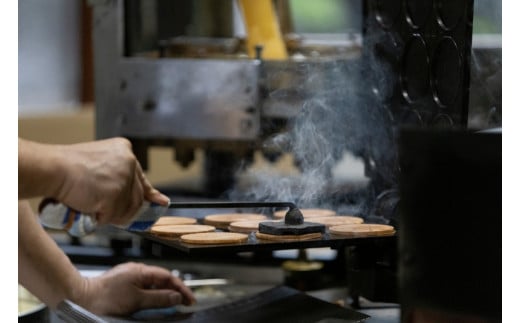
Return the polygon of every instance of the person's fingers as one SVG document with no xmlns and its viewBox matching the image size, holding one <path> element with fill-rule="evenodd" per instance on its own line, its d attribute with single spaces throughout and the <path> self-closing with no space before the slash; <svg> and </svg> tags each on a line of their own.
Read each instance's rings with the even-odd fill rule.
<svg viewBox="0 0 520 323">
<path fill-rule="evenodd" d="M 169 271 L 164 268 L 155 266 L 148 266 L 143 264 L 140 268 L 140 286 L 143 288 L 155 288 L 160 289 L 167 288 L 171 289 L 175 287 L 171 281 L 172 275 Z"/>
<path fill-rule="evenodd" d="M 145 175 L 139 163 L 137 161 L 137 165 L 136 169 L 143 189 L 144 198 L 149 201 L 160 205 L 167 206 L 170 201 L 169 197 L 163 194 L 153 187 Z"/>
<path fill-rule="evenodd" d="M 158 189 L 154 189 L 147 194 L 146 193 L 145 199 L 151 202 L 164 206 L 168 206 L 170 202 L 170 198 L 157 190 Z"/>
<path fill-rule="evenodd" d="M 176 305 L 181 304 L 183 298 L 181 294 L 175 291 L 166 289 L 150 289 L 146 290 L 142 290 L 143 297 L 140 298 L 140 303 L 139 305 L 141 309 L 148 308 L 161 308 L 168 307 Z"/>
<path fill-rule="evenodd" d="M 178 291 L 182 296 L 182 303 L 186 305 L 190 305 L 195 304 L 196 300 L 191 290 L 184 284 L 180 278 L 173 276 L 170 272 L 165 269 L 158 267 L 153 267 L 146 266 L 142 268 L 142 281 L 143 287 L 152 287 L 158 289 L 166 289 Z"/>
<path fill-rule="evenodd" d="M 170 283 L 172 287 L 180 293 L 183 297 L 183 304 L 186 305 L 192 305 L 196 303 L 196 301 L 195 297 L 190 288 L 185 285 L 180 278 L 176 277 L 172 275 L 170 278 Z"/>
</svg>

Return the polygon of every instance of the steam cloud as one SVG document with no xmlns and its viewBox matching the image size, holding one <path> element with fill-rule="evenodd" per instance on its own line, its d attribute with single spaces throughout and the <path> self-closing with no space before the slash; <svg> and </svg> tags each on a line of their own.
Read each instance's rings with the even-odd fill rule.
<svg viewBox="0 0 520 323">
<path fill-rule="evenodd" d="M 390 182 L 394 181 L 391 172 L 394 154 L 390 114 L 382 101 L 392 92 L 390 74 L 387 66 L 381 64 L 375 57 L 364 54 L 363 58 L 324 61 L 310 64 L 302 62 L 299 71 L 304 73 L 303 82 L 294 92 L 306 95 L 300 111 L 290 123 L 287 132 L 276 135 L 264 143 L 265 149 L 282 151 L 292 153 L 301 173 L 296 176 L 283 176 L 264 169 L 246 169 L 242 171 L 245 176 L 255 179 L 253 184 L 231 193 L 232 198 L 244 198 L 250 200 L 281 200 L 294 202 L 301 207 L 327 207 L 332 203 L 324 198 L 330 191 L 333 181 L 331 170 L 343 156 L 347 152 L 364 159 L 383 180 Z M 286 92 L 280 90 L 272 92 L 270 96 L 282 101 Z M 369 48 L 365 53 L 372 53 Z"/>
</svg>

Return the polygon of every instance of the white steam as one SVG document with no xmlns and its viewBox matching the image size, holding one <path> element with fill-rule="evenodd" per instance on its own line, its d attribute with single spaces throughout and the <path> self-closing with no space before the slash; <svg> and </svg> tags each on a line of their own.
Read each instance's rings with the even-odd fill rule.
<svg viewBox="0 0 520 323">
<path fill-rule="evenodd" d="M 251 179 L 250 185 L 241 186 L 231 193 L 231 197 L 252 200 L 267 201 L 280 200 L 293 202 L 302 207 L 325 207 L 331 203 L 326 197 L 332 193 L 334 180 L 332 172 L 335 166 L 347 152 L 356 157 L 368 161 L 377 172 L 382 171 L 378 176 L 388 181 L 392 181 L 392 170 L 394 158 L 393 136 L 389 112 L 383 101 L 392 91 L 392 81 L 387 67 L 382 65 L 373 57 L 364 57 L 363 59 L 331 61 L 314 64 L 302 65 L 300 72 L 304 71 L 304 82 L 290 93 L 303 93 L 305 100 L 298 115 L 290 122 L 288 131 L 274 136 L 264 143 L 266 149 L 288 153 L 292 155 L 300 172 L 296 174 L 282 174 L 267 168 L 253 168 L 242 170 L 242 178 Z M 277 99 L 283 99 L 283 91 L 276 91 L 273 95 Z"/>
</svg>

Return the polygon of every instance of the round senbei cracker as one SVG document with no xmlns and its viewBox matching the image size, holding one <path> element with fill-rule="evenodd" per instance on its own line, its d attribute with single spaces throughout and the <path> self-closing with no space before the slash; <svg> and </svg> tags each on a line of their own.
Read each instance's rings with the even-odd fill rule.
<svg viewBox="0 0 520 323">
<path fill-rule="evenodd" d="M 162 216 L 153 224 L 153 226 L 168 225 L 182 225 L 195 224 L 197 223 L 197 219 L 193 218 L 176 216 Z"/>
<path fill-rule="evenodd" d="M 327 217 L 336 216 L 336 212 L 332 210 L 327 209 L 313 208 L 309 208 L 305 209 L 300 209 L 301 212 L 305 220 L 306 219 L 318 217 Z M 273 213 L 274 217 L 279 219 L 284 218 L 287 212 L 287 210 L 280 210 Z"/>
<path fill-rule="evenodd" d="M 212 225 L 218 228 L 222 229 L 227 230 L 229 225 L 234 222 L 240 221 L 253 220 L 266 220 L 267 218 L 265 215 L 256 213 L 226 213 L 224 214 L 214 214 L 205 216 L 204 221 L 205 224 Z"/>
<path fill-rule="evenodd" d="M 194 244 L 223 244 L 242 243 L 247 241 L 248 235 L 246 234 L 230 232 L 209 232 L 207 233 L 202 233 L 186 234 L 181 236 L 180 238 L 182 242 Z"/>
<path fill-rule="evenodd" d="M 351 224 L 341 225 L 329 227 L 329 232 L 334 235 L 344 236 L 349 237 L 366 237 L 389 236 L 394 235 L 396 231 L 393 226 L 380 224 L 364 224 Z"/>
<path fill-rule="evenodd" d="M 185 234 L 196 233 L 210 232 L 215 231 L 216 228 L 214 226 L 195 224 L 190 224 L 186 225 L 165 225 L 153 226 L 150 230 L 151 233 L 162 237 L 178 237 Z"/>
<path fill-rule="evenodd" d="M 280 221 L 260 220 L 248 220 L 244 221 L 241 221 L 233 222 L 228 226 L 228 230 L 232 232 L 247 233 L 258 231 L 259 227 L 259 223 L 264 222 L 278 222 Z"/>
<path fill-rule="evenodd" d="M 351 216 L 335 216 L 333 217 L 318 217 L 308 220 L 308 222 L 310 222 L 322 224 L 328 227 L 347 224 L 360 224 L 364 222 L 363 218 Z"/>
</svg>

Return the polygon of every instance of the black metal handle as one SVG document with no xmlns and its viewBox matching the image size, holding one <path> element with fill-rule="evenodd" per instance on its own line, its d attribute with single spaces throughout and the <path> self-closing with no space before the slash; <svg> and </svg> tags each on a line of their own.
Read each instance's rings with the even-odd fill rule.
<svg viewBox="0 0 520 323">
<path fill-rule="evenodd" d="M 250 201 L 242 202 L 198 202 L 170 202 L 168 208 L 244 208 L 267 207 L 287 207 L 291 209 L 297 208 L 295 204 L 291 202 L 248 202 Z"/>
<path fill-rule="evenodd" d="M 284 222 L 289 225 L 300 225 L 304 223 L 304 218 L 301 212 L 294 203 L 290 202 L 251 202 L 245 201 L 247 202 L 170 202 L 168 208 L 244 208 L 267 207 L 288 207 L 289 209 L 286 214 L 284 218 Z"/>
</svg>

